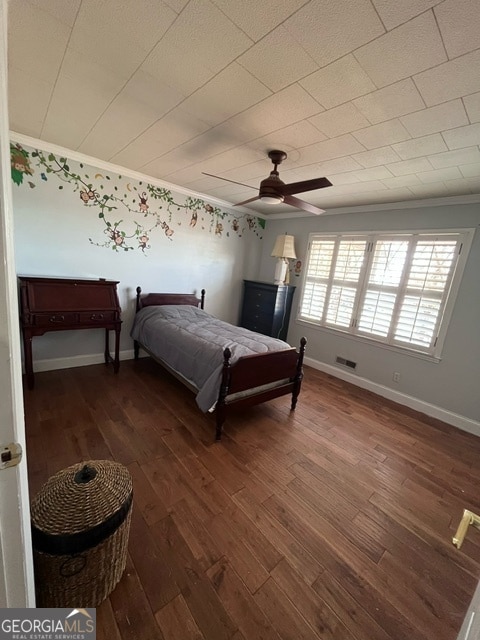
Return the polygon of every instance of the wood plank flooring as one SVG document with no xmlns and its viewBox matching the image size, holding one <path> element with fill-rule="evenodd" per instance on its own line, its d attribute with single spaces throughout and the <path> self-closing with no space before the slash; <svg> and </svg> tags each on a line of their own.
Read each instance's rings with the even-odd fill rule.
<svg viewBox="0 0 480 640">
<path fill-rule="evenodd" d="M 287 396 L 242 412 L 227 421 L 222 443 L 214 443 L 214 419 L 200 413 L 190 392 L 149 359 L 123 362 L 118 375 L 102 365 L 36 374 L 36 389 L 25 393 L 28 467 L 31 497 L 52 474 L 72 464 L 89 459 L 113 459 L 127 466 L 134 482 L 134 503 L 127 569 L 112 595 L 97 609 L 98 640 L 288 640 L 455 640 L 480 576 L 480 531 L 471 529 L 460 551 L 451 542 L 464 508 L 480 513 L 480 439 L 307 367 L 302 391 L 296 411 L 291 414 Z"/>
</svg>

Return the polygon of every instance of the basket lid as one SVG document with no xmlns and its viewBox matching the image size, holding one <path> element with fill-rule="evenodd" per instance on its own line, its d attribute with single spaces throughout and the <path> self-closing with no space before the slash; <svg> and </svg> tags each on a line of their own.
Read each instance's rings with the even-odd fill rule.
<svg viewBox="0 0 480 640">
<path fill-rule="evenodd" d="M 56 535 L 80 533 L 97 527 L 130 504 L 132 497 L 132 480 L 129 472 L 124 465 L 108 460 L 91 460 L 73 465 L 53 475 L 44 485 L 31 502 L 31 518 L 33 527 L 47 534 Z"/>
</svg>

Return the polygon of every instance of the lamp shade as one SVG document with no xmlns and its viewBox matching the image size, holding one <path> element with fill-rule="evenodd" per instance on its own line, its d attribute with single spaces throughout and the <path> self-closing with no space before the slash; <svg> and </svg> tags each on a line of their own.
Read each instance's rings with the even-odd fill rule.
<svg viewBox="0 0 480 640">
<path fill-rule="evenodd" d="M 294 236 L 285 234 L 277 236 L 277 237 L 271 256 L 275 257 L 282 258 L 296 259 L 296 255 L 294 245 Z"/>
</svg>

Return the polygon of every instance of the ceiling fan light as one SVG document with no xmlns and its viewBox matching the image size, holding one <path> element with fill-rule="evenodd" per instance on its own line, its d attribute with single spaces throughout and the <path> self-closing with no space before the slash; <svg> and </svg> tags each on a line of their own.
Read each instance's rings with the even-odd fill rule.
<svg viewBox="0 0 480 640">
<path fill-rule="evenodd" d="M 262 195 L 261 197 L 260 195 L 260 200 L 268 204 L 279 204 L 283 202 L 283 197 L 281 196 L 266 195 Z"/>
</svg>

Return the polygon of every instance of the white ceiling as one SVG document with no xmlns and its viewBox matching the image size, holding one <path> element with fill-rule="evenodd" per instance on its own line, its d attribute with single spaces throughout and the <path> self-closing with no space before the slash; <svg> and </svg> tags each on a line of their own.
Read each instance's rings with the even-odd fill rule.
<svg viewBox="0 0 480 640">
<path fill-rule="evenodd" d="M 325 209 L 480 194 L 480 0 L 159 0 L 9 0 L 9 113 L 11 130 L 146 174 L 232 204 L 254 196 L 255 190 L 201 175 L 204 171 L 256 187 L 273 169 L 266 151 L 275 148 L 288 152 L 288 158 L 279 168 L 284 183 L 327 176 L 335 186 L 297 196 Z M 293 211 L 287 205 L 270 206 L 253 202 L 254 209 L 265 214 Z"/>
</svg>

